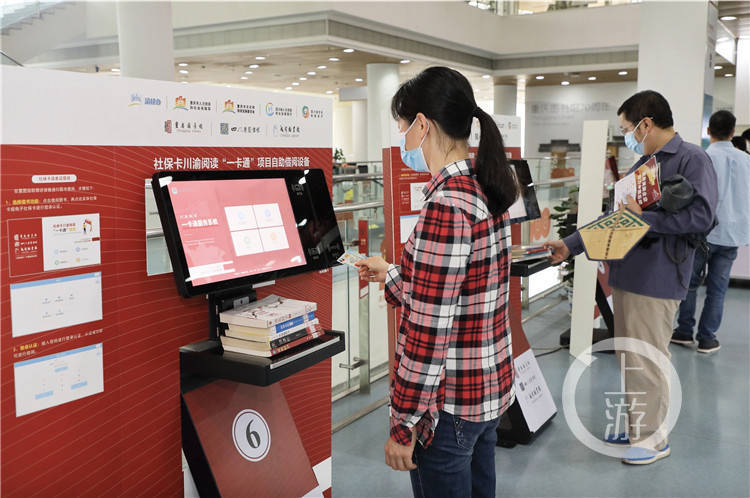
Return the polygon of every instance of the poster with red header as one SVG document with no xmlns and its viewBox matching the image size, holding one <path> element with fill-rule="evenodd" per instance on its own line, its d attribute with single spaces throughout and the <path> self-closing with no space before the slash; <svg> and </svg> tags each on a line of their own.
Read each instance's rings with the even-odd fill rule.
<svg viewBox="0 0 750 498">
<path fill-rule="evenodd" d="M 182 495 L 179 347 L 208 338 L 206 299 L 179 297 L 172 274 L 148 275 L 144 184 L 156 171 L 310 168 L 322 169 L 331 185 L 332 105 L 330 99 L 259 91 L 11 67 L 2 68 L 2 110 L 0 258 L 7 263 L 0 266 L 0 396 L 0 476 L 4 495 L 173 496 Z M 278 389 L 295 425 L 289 429 L 316 478 L 305 480 L 316 487 L 308 491 L 330 496 L 331 472 L 331 365 L 329 359 L 280 382 Z M 284 223 L 276 223 L 287 207 L 270 193 L 253 202 L 231 198 L 230 211 L 193 212 L 193 228 L 212 229 L 223 215 L 227 250 L 245 252 L 241 272 L 259 264 L 253 249 L 258 240 L 231 233 L 255 231 L 264 250 L 272 247 L 294 258 L 299 245 Z M 317 317 L 325 328 L 331 328 L 331 272 L 325 271 L 282 279 L 258 290 L 259 298 L 271 293 L 299 299 L 317 296 Z M 254 229 L 239 214 L 254 214 Z M 250 398 L 245 409 L 262 412 Z M 238 480 L 253 475 L 251 465 Z M 231 445 L 231 425 L 225 432 Z"/>
</svg>

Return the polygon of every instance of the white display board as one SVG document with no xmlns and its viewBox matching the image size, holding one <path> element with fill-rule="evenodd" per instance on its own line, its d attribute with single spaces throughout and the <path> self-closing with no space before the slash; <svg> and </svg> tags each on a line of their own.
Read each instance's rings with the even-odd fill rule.
<svg viewBox="0 0 750 498">
<path fill-rule="evenodd" d="M 209 146 L 318 148 L 332 146 L 332 101 L 328 98 L 297 95 L 239 88 L 189 84 L 177 85 L 173 82 L 100 76 L 106 80 L 80 73 L 0 66 L 2 74 L 2 123 L 15 123 L 0 130 L 3 144 L 45 144 L 152 146 Z M 59 99 L 19 99 L 18 95 L 49 95 L 58 93 L 64 87 L 66 97 Z"/>
</svg>

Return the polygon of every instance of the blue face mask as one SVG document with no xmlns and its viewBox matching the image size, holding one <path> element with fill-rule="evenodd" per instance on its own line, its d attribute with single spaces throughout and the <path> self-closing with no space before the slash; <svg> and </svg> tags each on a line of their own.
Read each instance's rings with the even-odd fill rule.
<svg viewBox="0 0 750 498">
<path fill-rule="evenodd" d="M 644 145 L 647 134 L 640 143 L 636 140 L 634 136 L 634 131 L 636 130 L 643 120 L 643 118 L 634 128 L 634 130 L 626 133 L 624 137 L 626 147 L 635 153 L 639 155 L 644 155 Z"/>
<path fill-rule="evenodd" d="M 401 134 L 400 150 L 402 161 L 411 169 L 417 172 L 430 172 L 423 153 L 422 146 L 426 137 L 426 133 L 425 135 L 417 148 L 410 150 L 405 150 L 405 145 L 406 135 L 414 125 L 416 122 L 416 118 L 406 131 Z M 428 120 L 428 128 L 427 132 L 428 134 L 430 125 Z"/>
</svg>

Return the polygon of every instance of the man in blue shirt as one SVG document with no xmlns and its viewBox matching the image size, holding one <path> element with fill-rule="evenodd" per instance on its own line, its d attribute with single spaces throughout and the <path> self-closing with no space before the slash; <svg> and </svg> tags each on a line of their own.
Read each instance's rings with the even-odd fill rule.
<svg viewBox="0 0 750 498">
<path fill-rule="evenodd" d="M 734 148 L 730 140 L 734 133 L 736 118 L 731 112 L 723 110 L 715 113 L 710 117 L 708 131 L 711 143 L 707 151 L 717 175 L 719 198 L 716 213 L 718 224 L 707 237 L 708 252 L 697 250 L 689 291 L 679 307 L 678 326 L 672 336 L 671 342 L 684 345 L 692 345 L 695 321 L 697 287 L 701 284 L 704 267 L 709 266 L 705 276 L 706 296 L 698 327 L 698 352 L 709 353 L 721 349 L 715 334 L 721 324 L 724 298 L 729 284 L 731 267 L 737 255 L 737 247 L 750 243 L 750 155 Z"/>
<path fill-rule="evenodd" d="M 627 146 L 641 157 L 632 168 L 630 173 L 654 156 L 660 167 L 660 176 L 665 179 L 677 174 L 682 175 L 693 186 L 695 194 L 689 204 L 677 212 L 670 212 L 655 204 L 644 210 L 630 197 L 626 207 L 644 218 L 651 227 L 645 238 L 620 261 L 611 261 L 609 282 L 612 289 L 615 329 L 615 336 L 634 339 L 650 344 L 667 358 L 671 357 L 668 349 L 675 314 L 681 301 L 686 296 L 693 266 L 694 250 L 685 236 L 689 234 L 704 233 L 711 228 L 718 196 L 715 173 L 708 156 L 700 147 L 683 141 L 674 130 L 671 110 L 665 98 L 657 92 L 647 90 L 635 94 L 626 100 L 617 111 L 619 122 Z M 622 462 L 629 464 L 649 464 L 670 455 L 667 430 L 662 426 L 669 406 L 670 383 L 658 366 L 644 355 L 626 351 L 617 351 L 617 357 L 623 364 L 626 402 L 629 409 L 627 433 L 604 436 L 609 444 L 631 444 Z M 545 245 L 554 250 L 550 260 L 555 264 L 584 251 L 581 235 L 577 232 L 563 240 L 549 242 Z"/>
</svg>

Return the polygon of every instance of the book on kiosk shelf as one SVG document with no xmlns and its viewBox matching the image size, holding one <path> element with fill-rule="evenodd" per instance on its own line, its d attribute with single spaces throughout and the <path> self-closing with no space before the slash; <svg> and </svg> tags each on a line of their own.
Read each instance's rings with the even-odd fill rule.
<svg viewBox="0 0 750 498">
<path fill-rule="evenodd" d="M 305 315 L 315 312 L 317 308 L 317 303 L 280 297 L 272 294 L 260 300 L 232 309 L 220 313 L 220 321 L 227 324 L 264 329 L 270 329 L 298 318 L 304 319 Z"/>
<path fill-rule="evenodd" d="M 272 357 L 306 343 L 323 335 L 324 331 L 321 324 L 317 323 L 306 328 L 302 336 L 288 342 L 274 346 L 268 343 L 252 341 L 225 336 L 220 337 L 224 350 L 233 352 L 249 354 L 256 356 L 268 357 Z"/>
<path fill-rule="evenodd" d="M 284 298 L 273 294 L 263 299 L 220 313 L 220 321 L 227 326 L 220 338 L 224 350 L 263 357 L 272 357 L 322 336 L 324 331 L 314 313 L 317 308 L 317 303 Z"/>
<path fill-rule="evenodd" d="M 511 248 L 511 257 L 513 262 L 517 262 L 542 258 L 550 255 L 551 251 L 547 248 L 541 245 L 533 246 L 513 245 Z"/>
<path fill-rule="evenodd" d="M 232 324 L 227 324 L 227 335 L 242 339 L 262 341 L 268 339 L 276 339 L 305 328 L 318 321 L 313 311 L 302 316 L 291 319 L 269 328 L 254 327 Z"/>
</svg>

